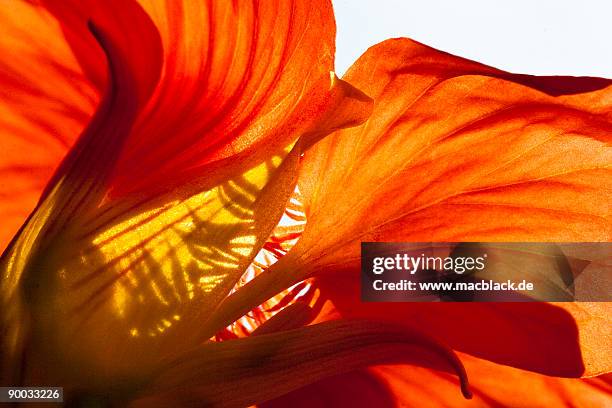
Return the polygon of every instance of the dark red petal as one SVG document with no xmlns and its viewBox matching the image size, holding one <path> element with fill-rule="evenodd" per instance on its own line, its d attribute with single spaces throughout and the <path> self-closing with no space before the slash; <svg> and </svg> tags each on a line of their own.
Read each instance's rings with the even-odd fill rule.
<svg viewBox="0 0 612 408">
<path fill-rule="evenodd" d="M 359 281 L 356 274 L 347 272 L 333 274 L 317 280 L 322 294 L 333 302 L 335 310 L 328 311 L 327 316 L 319 316 L 318 320 L 333 319 L 348 317 L 375 318 L 417 328 L 445 340 L 454 349 L 491 361 L 553 376 L 578 377 L 605 369 L 607 351 L 603 339 L 610 337 L 610 331 L 605 326 L 605 304 L 565 303 L 552 304 L 544 303 L 396 303 L 361 303 Z M 600 346 L 583 350 L 585 342 Z M 592 335 L 583 342 L 579 338 Z"/>
<path fill-rule="evenodd" d="M 571 379 L 551 377 L 496 364 L 466 355 L 460 355 L 470 375 L 470 382 L 473 393 L 473 400 L 466 400 L 457 397 L 451 375 L 421 367 L 411 366 L 380 366 L 327 378 L 309 386 L 302 388 L 260 405 L 262 407 L 313 407 L 325 406 L 378 407 L 389 408 L 411 406 L 438 408 L 443 407 L 602 407 L 612 404 L 612 377 L 608 375 L 583 379 Z"/>
</svg>

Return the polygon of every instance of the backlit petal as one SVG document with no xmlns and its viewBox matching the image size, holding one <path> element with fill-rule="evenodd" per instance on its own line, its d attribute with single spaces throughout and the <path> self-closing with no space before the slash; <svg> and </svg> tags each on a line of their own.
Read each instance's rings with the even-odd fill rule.
<svg viewBox="0 0 612 408">
<path fill-rule="evenodd" d="M 215 162 L 245 151 L 260 158 L 268 156 L 277 148 L 286 146 L 311 127 L 321 112 L 327 109 L 330 74 L 333 69 L 335 27 L 330 1 L 324 0 L 310 2 L 296 1 L 154 1 L 142 0 L 141 4 L 153 20 L 161 35 L 164 52 L 164 64 L 161 78 L 153 97 L 130 136 L 115 172 L 111 188 L 111 196 L 166 190 L 211 172 L 218 166 Z M 47 5 L 61 21 L 69 25 L 67 32 L 74 32 L 75 21 L 84 21 L 92 13 L 113 8 L 94 1 L 86 2 L 45 0 Z M 94 79 L 102 77 L 99 60 L 103 57 L 91 52 L 92 44 L 86 45 L 79 34 L 66 36 L 86 71 Z"/>
<path fill-rule="evenodd" d="M 117 2 L 114 8 L 93 4 L 47 1 L 46 5 L 61 23 L 64 34 L 89 81 L 108 90 L 93 119 L 68 154 L 43 193 L 41 202 L 2 259 L 3 346 L 8 350 L 5 365 L 9 375 L 30 384 L 61 379 L 67 388 L 80 387 L 92 392 L 102 384 L 133 392 L 165 360 L 205 340 L 225 326 L 215 326 L 212 317 L 217 304 L 230 292 L 278 222 L 295 187 L 302 143 L 308 145 L 331 131 L 361 123 L 371 111 L 371 100 L 332 74 L 334 25 L 329 2 L 195 3 L 166 2 L 153 5 Z M 110 75 L 97 73 L 101 54 L 107 59 Z M 21 373 L 17 361 L 28 361 Z M 94 37 L 104 52 L 96 51 Z M 122 15 L 109 15 L 116 8 Z"/>
<path fill-rule="evenodd" d="M 439 52 L 408 40 L 391 40 L 369 50 L 350 70 L 345 78 L 377 101 L 370 121 L 359 128 L 338 133 L 320 143 L 307 156 L 300 184 L 307 205 L 309 223 L 320 247 L 347 246 L 341 239 L 357 242 L 382 237 L 387 240 L 430 241 L 518 241 L 570 241 L 574 240 L 603 241 L 611 238 L 609 201 L 612 196 L 612 147 L 612 81 L 594 81 L 599 88 L 586 93 L 550 96 L 546 88 L 526 87 L 528 77 L 514 76 Z M 586 80 L 557 77 L 556 82 L 578 85 Z M 318 236 L 325 228 L 332 228 L 335 233 Z"/>
<path fill-rule="evenodd" d="M 297 248 L 302 253 L 300 261 L 309 272 L 332 270 L 359 270 L 359 240 L 452 241 L 606 241 L 611 238 L 610 205 L 612 194 L 612 87 L 609 80 L 570 78 L 539 78 L 511 75 L 445 54 L 407 40 L 392 40 L 370 49 L 347 74 L 347 79 L 377 100 L 373 116 L 362 128 L 337 133 L 309 151 L 300 186 L 304 194 L 309 223 Z M 496 361 L 551 374 L 572 376 L 597 374 L 610 370 L 610 304 L 567 303 L 554 306 L 542 304 L 520 305 L 445 304 L 431 305 L 371 306 L 368 316 L 377 309 L 379 316 L 396 316 L 440 335 L 457 348 Z M 354 284 L 333 296 L 351 300 L 342 302 L 342 313 L 354 314 L 358 293 Z"/>
<path fill-rule="evenodd" d="M 35 312 L 31 322 L 27 317 L 34 310 L 54 297 L 53 293 L 57 286 L 57 265 L 59 253 L 55 251 L 62 238 L 85 213 L 98 205 L 104 196 L 104 188 L 117 155 L 112 153 L 115 146 L 120 146 L 129 132 L 138 112 L 151 88 L 142 87 L 139 81 L 142 60 L 147 60 L 150 71 L 145 77 L 158 75 L 161 61 L 160 44 L 155 28 L 141 9 L 137 9 L 133 22 L 133 31 L 125 33 L 102 21 L 100 25 L 90 22 L 91 35 L 95 36 L 108 59 L 109 79 L 106 94 L 91 121 L 65 157 L 44 191 L 39 203 L 20 232 L 0 259 L 0 269 L 2 273 L 0 296 L 3 311 L 0 321 L 2 335 L 0 341 L 4 350 L 2 372 L 10 378 L 21 377 L 20 366 L 16 361 L 23 361 L 22 355 L 28 335 L 40 339 L 47 337 L 42 333 L 49 329 L 47 318 L 54 312 L 55 306 L 49 305 Z M 146 46 L 141 48 L 140 58 L 129 57 L 134 45 L 140 39 L 146 39 Z M 29 351 L 36 354 L 36 346 Z M 26 365 L 28 370 L 38 371 Z M 37 381 L 31 378 L 24 381 Z"/>
<path fill-rule="evenodd" d="M 251 166 L 272 156 L 304 134 L 325 134 L 336 128 L 356 123 L 363 114 L 342 112 L 343 119 L 330 124 L 328 112 L 337 112 L 340 98 L 334 96 L 333 71 L 335 25 L 329 1 L 312 2 L 141 2 L 162 36 L 164 55 L 162 77 L 148 106 L 141 111 L 135 127 L 126 140 L 109 185 L 109 198 L 131 193 L 139 196 L 160 194 L 199 178 L 207 178 L 232 164 L 222 160 L 241 152 L 252 159 Z M 1 245 L 9 240 L 30 210 L 48 177 L 91 116 L 95 105 L 107 82 L 104 56 L 86 27 L 89 20 L 128 32 L 132 30 L 131 21 L 139 6 L 133 2 L 62 1 L 44 0 L 32 6 L 20 2 L 3 9 L 7 23 L 3 28 L 4 45 L 12 59 L 7 61 L 7 106 L 12 112 L 3 116 L 9 134 L 16 125 L 27 130 L 3 139 L 14 159 L 7 161 L 3 195 L 24 195 L 23 203 L 15 198 L 0 204 L 17 217 L 6 221 Z M 151 67 L 141 66 L 139 82 L 146 87 L 151 85 Z M 142 58 L 142 50 L 132 50 L 132 59 Z M 18 70 L 27 64 L 31 70 Z"/>
<path fill-rule="evenodd" d="M 352 274 L 349 289 L 336 283 L 336 275 L 327 287 L 330 297 L 346 298 L 341 312 L 347 316 L 361 310 L 354 284 L 359 283 L 360 241 L 606 241 L 611 238 L 610 205 L 612 194 L 612 86 L 609 80 L 592 78 L 532 77 L 511 74 L 445 54 L 404 38 L 376 45 L 357 61 L 344 78 L 376 100 L 372 117 L 360 127 L 333 133 L 306 153 L 298 184 L 304 196 L 308 222 L 301 239 L 290 253 L 257 278 L 240 294 L 229 297 L 220 309 L 229 320 L 240 311 L 241 298 L 257 295 L 262 300 L 312 274 L 346 271 Z M 371 306 L 385 317 L 403 321 L 408 310 L 422 328 L 441 335 L 455 347 L 495 361 L 550 374 L 578 376 L 605 372 L 611 370 L 610 304 L 567 304 L 561 305 L 435 305 Z"/>
<path fill-rule="evenodd" d="M 0 226 L 0 251 L 1 253 L 35 206 L 45 185 L 64 156 L 88 122 L 98 102 L 98 92 L 89 83 L 64 40 L 60 26 L 50 13 L 41 8 L 22 1 L 6 0 L 0 9 L 0 114 L 0 212 L 2 219 Z"/>
</svg>

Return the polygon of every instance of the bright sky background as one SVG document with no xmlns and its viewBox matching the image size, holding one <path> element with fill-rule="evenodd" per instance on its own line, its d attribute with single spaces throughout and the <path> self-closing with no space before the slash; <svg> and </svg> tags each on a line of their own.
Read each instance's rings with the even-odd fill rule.
<svg viewBox="0 0 612 408">
<path fill-rule="evenodd" d="M 588 75 L 612 78 L 612 0 L 369 0 L 333 0 L 338 28 L 337 43 L 336 70 L 340 75 L 370 46 L 390 37 L 409 37 L 438 49 L 513 72 L 544 75 Z"/>
</svg>

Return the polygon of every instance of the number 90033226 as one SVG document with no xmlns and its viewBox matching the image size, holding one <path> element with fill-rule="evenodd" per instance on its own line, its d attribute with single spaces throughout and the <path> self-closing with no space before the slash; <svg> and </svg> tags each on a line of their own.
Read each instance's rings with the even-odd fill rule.
<svg viewBox="0 0 612 408">
<path fill-rule="evenodd" d="M 25 402 L 46 401 L 63 402 L 63 390 L 59 387 L 0 387 L 0 402 Z"/>
</svg>

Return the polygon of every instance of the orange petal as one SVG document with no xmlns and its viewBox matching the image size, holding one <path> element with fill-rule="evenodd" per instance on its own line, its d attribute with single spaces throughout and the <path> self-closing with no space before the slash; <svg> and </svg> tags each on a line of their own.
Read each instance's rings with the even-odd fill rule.
<svg viewBox="0 0 612 408">
<path fill-rule="evenodd" d="M 331 6 L 328 0 L 309 2 L 295 1 L 237 2 L 150 1 L 142 0 L 141 4 L 153 20 L 161 35 L 165 54 L 162 76 L 153 98 L 131 134 L 116 170 L 111 189 L 113 197 L 135 192 L 169 189 L 213 171 L 214 162 L 247 151 L 262 157 L 279 147 L 285 147 L 307 129 L 325 107 L 329 83 L 329 74 L 333 69 L 335 26 Z M 61 21 L 83 20 L 96 8 L 111 10 L 108 6 L 89 7 L 71 2 L 47 0 L 47 4 Z M 100 78 L 94 56 L 78 35 L 67 35 L 68 39 L 87 72 L 94 78 Z"/>
<path fill-rule="evenodd" d="M 230 172 L 236 177 L 242 170 L 226 170 L 234 163 L 229 158 L 238 153 L 251 158 L 250 167 L 288 146 L 304 133 L 320 132 L 320 127 L 331 129 L 356 123 L 349 114 L 340 125 L 327 120 L 324 112 L 335 111 L 340 99 L 330 93 L 330 73 L 333 69 L 335 27 L 330 1 L 321 0 L 316 2 L 285 1 L 253 3 L 171 1 L 142 3 L 159 30 L 163 42 L 164 62 L 162 77 L 148 106 L 142 111 L 135 127 L 126 140 L 109 186 L 111 198 L 134 192 L 141 196 L 165 192 L 198 178 L 209 178 L 212 172 Z M 138 6 L 135 2 L 60 1 L 43 0 L 40 7 L 19 4 L 10 11 L 6 32 L 14 27 L 11 41 L 28 46 L 43 57 L 20 56 L 18 51 L 7 51 L 8 55 L 20 57 L 11 67 L 11 76 L 17 79 L 11 93 L 32 99 L 23 102 L 26 119 L 31 116 L 30 107 L 52 102 L 69 104 L 71 110 L 43 108 L 36 115 L 46 115 L 43 125 L 51 129 L 61 128 L 62 143 L 69 147 L 91 115 L 98 96 L 107 82 L 104 57 L 87 28 L 87 21 L 122 29 L 128 26 Z M 20 215 L 9 226 L 2 239 L 6 242 L 31 208 L 38 191 L 66 149 L 53 146 L 52 131 L 36 132 L 38 144 L 54 147 L 52 158 L 37 157 L 31 161 L 40 167 L 28 172 L 44 174 L 24 180 L 37 187 L 27 195 L 23 206 L 16 200 L 2 206 Z M 19 170 L 30 144 L 23 142 L 20 134 L 19 140 L 3 142 L 17 153 L 14 165 L 8 163 L 7 168 Z M 145 84 L 150 77 L 150 68 L 142 65 L 140 82 Z M 141 50 L 132 50 L 132 59 L 146 61 Z M 19 66 L 32 65 L 32 74 L 16 71 Z M 59 77 L 42 84 L 37 78 L 50 78 L 46 71 Z M 89 99 L 83 103 L 81 93 L 83 86 Z M 6 194 L 17 187 L 7 182 Z M 59 20 L 59 27 L 42 5 Z M 40 31 L 42 40 L 29 39 Z M 18 126 L 31 127 L 38 124 L 25 123 Z M 74 56 L 63 42 L 65 37 Z M 13 104 L 5 109 L 22 108 Z M 44 150 L 38 145 L 33 151 Z M 14 115 L 2 115 L 13 120 Z"/>
<path fill-rule="evenodd" d="M 451 376 L 445 373 L 419 367 L 383 366 L 330 378 L 288 394 L 261 406 L 270 408 L 288 406 L 296 407 L 344 405 L 347 400 L 351 401 L 351 406 L 360 407 L 380 406 L 386 408 L 401 406 L 438 407 L 551 407 L 602 407 L 612 405 L 612 377 L 606 376 L 583 379 L 567 379 L 550 377 L 495 364 L 465 355 L 460 355 L 469 373 L 473 399 L 468 401 L 457 397 L 455 387 Z"/>
<path fill-rule="evenodd" d="M 33 5 L 20 1 L 10 1 L 11 5 L 2 9 L 2 38 L 0 48 L 8 58 L 3 59 L 0 74 L 2 93 L 0 131 L 2 135 L 0 147 L 10 152 L 2 162 L 3 182 L 0 203 L 7 213 L 7 221 L 3 226 L 0 238 L 0 248 L 3 248 L 30 212 L 53 171 L 88 123 L 106 85 L 106 58 L 88 27 L 90 20 L 126 45 L 135 44 L 126 38 L 130 36 L 137 37 L 145 43 L 124 51 L 130 54 L 130 63 L 139 75 L 133 82 L 134 87 L 128 90 L 121 84 L 123 92 L 135 92 L 141 103 L 146 102 L 159 76 L 159 63 L 153 63 L 149 53 L 159 43 L 158 39 L 150 39 L 157 34 L 134 24 L 138 15 L 144 14 L 142 8 L 134 1 L 122 1 L 117 4 L 94 2 L 81 2 L 77 4 L 48 2 L 45 9 L 42 4 Z M 100 74 L 94 75 L 89 71 L 94 67 Z M 113 161 L 108 155 L 103 160 Z M 53 17 L 61 17 L 60 23 Z M 131 30 L 123 30 L 128 24 Z M 101 150 L 96 157 L 103 156 Z M 67 11 L 63 15 L 57 11 Z"/>
<path fill-rule="evenodd" d="M 242 297 L 252 290 L 262 301 L 286 287 L 316 273 L 345 270 L 353 273 L 352 282 L 358 282 L 360 241 L 606 241 L 611 238 L 610 218 L 612 141 L 612 86 L 609 80 L 588 78 L 534 77 L 514 75 L 446 54 L 401 38 L 372 47 L 349 71 L 345 79 L 375 99 L 374 113 L 365 124 L 357 128 L 339 131 L 321 141 L 305 154 L 298 186 L 304 195 L 308 222 L 301 239 L 286 256 L 244 288 Z M 413 305 L 411 316 L 456 347 L 501 362 L 533 370 L 562 375 L 591 375 L 612 370 L 612 344 L 604 340 L 610 336 L 610 305 L 566 303 L 557 307 L 546 305 Z M 328 287 L 330 298 L 349 298 L 340 312 L 350 315 L 357 307 L 357 292 L 348 292 L 333 276 Z M 370 306 L 400 321 L 410 305 L 381 307 Z M 239 293 L 221 308 L 230 316 L 238 313 Z"/>
<path fill-rule="evenodd" d="M 390 40 L 370 49 L 350 70 L 345 79 L 375 99 L 374 114 L 362 127 L 335 133 L 307 153 L 300 182 L 309 220 L 290 267 L 301 265 L 305 273 L 343 269 L 359 270 L 359 241 L 606 241 L 611 239 L 610 206 L 612 195 L 612 81 L 588 78 L 542 78 L 513 75 L 442 53 L 410 40 Z M 555 308 L 545 305 L 414 305 L 412 315 L 459 348 L 502 362 L 539 371 L 569 375 L 591 375 L 611 370 L 612 344 L 603 340 L 610 337 L 610 305 L 602 303 L 590 305 L 566 303 Z M 484 333 L 486 339 L 467 340 L 468 333 Z M 568 346 L 565 353 L 557 346 L 560 342 Z M 529 339 L 538 339 L 529 347 Z M 395 309 L 387 306 L 385 314 Z"/>
<path fill-rule="evenodd" d="M 108 95 L 46 189 L 40 203 L 2 260 L 2 341 L 8 351 L 8 371 L 15 370 L 17 360 L 28 359 L 25 373 L 10 372 L 32 382 L 62 378 L 69 386 L 94 388 L 102 382 L 124 382 L 132 390 L 166 358 L 205 340 L 222 328 L 203 322 L 231 290 L 276 225 L 295 186 L 303 135 L 308 143 L 328 132 L 364 120 L 372 101 L 330 74 L 333 51 L 333 20 L 329 2 L 208 3 L 174 2 L 145 6 L 160 29 L 166 55 L 159 85 L 155 82 L 161 66 L 160 38 L 148 15 L 135 3 L 128 4 L 126 14 L 111 19 L 103 6 L 64 8 L 70 3 L 48 2 L 50 8 L 61 21 L 67 38 L 89 78 L 95 83 L 96 53 L 75 42 L 90 13 L 93 19 L 92 30 L 105 52 L 111 73 L 104 78 Z M 60 366 L 43 356 L 63 356 Z M 20 324 L 25 316 L 31 316 L 28 325 Z"/>
<path fill-rule="evenodd" d="M 581 241 L 604 241 L 612 238 L 609 219 L 612 182 L 610 167 L 612 160 L 612 81 L 592 80 L 599 87 L 588 92 L 556 96 L 546 87 L 527 87 L 525 83 L 543 83 L 545 79 L 511 75 L 439 52 L 408 40 L 390 40 L 371 49 L 351 68 L 345 79 L 375 99 L 374 113 L 368 122 L 359 128 L 339 132 L 321 142 L 307 155 L 300 182 L 308 210 L 309 227 L 304 235 L 305 246 L 313 241 L 308 235 L 317 236 L 317 247 L 340 247 L 342 253 L 348 244 L 356 252 L 356 242 L 373 239 L 423 241 Z M 579 86 L 586 79 L 552 78 L 549 82 Z M 335 233 L 321 236 L 321 232 L 330 229 Z M 337 252 L 327 250 L 329 259 Z"/>
<path fill-rule="evenodd" d="M 0 170 L 0 213 L 2 217 L 0 228 L 0 252 L 4 249 L 34 207 L 44 187 L 68 149 L 72 145 L 91 117 L 99 98 L 98 92 L 89 83 L 64 40 L 60 26 L 47 11 L 22 1 L 6 1 L 0 9 L 0 53 L 4 56 L 0 61 Z"/>
<path fill-rule="evenodd" d="M 53 287 L 57 282 L 53 273 L 54 263 L 57 259 L 56 244 L 62 240 L 59 236 L 66 233 L 86 212 L 97 206 L 104 193 L 103 187 L 109 175 L 117 155 L 112 154 L 114 147 L 121 144 L 130 129 L 137 114 L 139 105 L 143 104 L 152 87 L 141 86 L 155 81 L 146 81 L 149 75 L 153 77 L 159 74 L 161 54 L 156 30 L 144 12 L 140 10 L 132 16 L 132 31 L 125 33 L 102 21 L 99 25 L 89 22 L 91 33 L 99 42 L 108 58 L 109 76 L 108 89 L 93 118 L 62 162 L 44 191 L 36 208 L 0 260 L 2 279 L 0 290 L 2 336 L 0 340 L 4 352 L 3 367 L 12 375 L 18 372 L 20 364 L 15 364 L 15 359 L 21 360 L 26 336 L 41 338 L 37 323 L 44 321 L 53 308 L 37 310 L 32 318 L 32 327 L 25 320 L 26 308 L 33 310 L 53 297 L 51 287 L 40 282 L 45 281 Z M 132 58 L 134 47 L 142 39 L 146 46 L 139 45 L 140 57 Z M 145 75 L 139 74 L 145 64 L 150 71 Z M 62 269 L 60 280 L 65 277 L 66 270 Z"/>
</svg>

